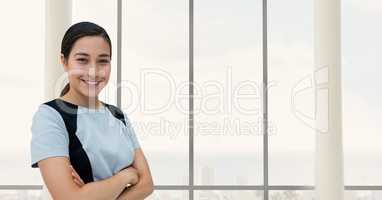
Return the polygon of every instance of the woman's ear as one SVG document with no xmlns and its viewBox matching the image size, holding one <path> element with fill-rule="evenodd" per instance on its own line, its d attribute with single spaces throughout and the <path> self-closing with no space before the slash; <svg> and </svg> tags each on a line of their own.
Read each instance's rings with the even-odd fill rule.
<svg viewBox="0 0 382 200">
<path fill-rule="evenodd" d="M 61 63 L 63 66 L 64 67 L 64 71 L 67 72 L 68 70 L 68 63 L 63 54 L 61 53 L 60 57 Z"/>
</svg>

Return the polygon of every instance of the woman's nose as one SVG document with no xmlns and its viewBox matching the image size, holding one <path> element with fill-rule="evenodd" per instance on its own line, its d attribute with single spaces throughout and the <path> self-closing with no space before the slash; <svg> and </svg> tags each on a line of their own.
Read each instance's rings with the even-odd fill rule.
<svg viewBox="0 0 382 200">
<path fill-rule="evenodd" d="M 93 79 L 94 78 L 96 77 L 96 67 L 94 64 L 90 66 L 88 70 L 88 76 Z"/>
<path fill-rule="evenodd" d="M 105 70 L 101 68 L 102 69 L 98 68 L 97 67 L 94 63 L 94 65 L 91 65 L 88 70 L 88 77 L 92 79 L 97 79 L 101 77 L 105 76 Z"/>
</svg>

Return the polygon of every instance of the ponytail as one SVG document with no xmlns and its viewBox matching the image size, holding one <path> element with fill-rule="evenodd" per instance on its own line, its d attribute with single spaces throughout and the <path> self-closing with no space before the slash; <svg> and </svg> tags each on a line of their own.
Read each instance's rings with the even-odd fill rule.
<svg viewBox="0 0 382 200">
<path fill-rule="evenodd" d="M 60 94 L 60 97 L 64 96 L 69 90 L 70 88 L 70 86 L 68 82 L 62 90 Z"/>
</svg>

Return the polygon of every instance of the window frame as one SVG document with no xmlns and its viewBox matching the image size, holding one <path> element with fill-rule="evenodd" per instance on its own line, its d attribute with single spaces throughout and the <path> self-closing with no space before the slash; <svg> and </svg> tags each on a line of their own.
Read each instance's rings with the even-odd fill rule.
<svg viewBox="0 0 382 200">
<path fill-rule="evenodd" d="M 189 82 L 192 84 L 189 84 L 189 122 L 188 126 L 189 130 L 189 180 L 188 185 L 155 185 L 153 190 L 163 190 L 168 191 L 175 190 L 188 191 L 189 200 L 194 200 L 194 191 L 207 190 L 221 191 L 234 190 L 254 190 L 263 191 L 263 200 L 269 200 L 269 192 L 282 190 L 285 191 L 313 191 L 315 188 L 311 185 L 269 185 L 269 178 L 268 163 L 269 159 L 268 126 L 267 122 L 268 118 L 268 95 L 267 91 L 268 81 L 268 10 L 267 4 L 269 0 L 262 0 L 262 17 L 262 30 L 263 38 L 262 42 L 263 58 L 263 95 L 262 99 L 263 103 L 263 136 L 263 185 L 194 185 L 194 131 L 193 126 L 194 116 L 193 112 L 194 108 L 194 101 L 193 97 L 194 91 L 192 85 L 194 82 L 194 59 L 193 55 L 194 35 L 193 23 L 194 15 L 194 0 L 188 0 L 189 4 Z M 121 101 L 122 95 L 121 91 L 122 69 L 121 65 L 122 61 L 122 0 L 117 0 L 117 52 L 117 106 L 121 108 Z M 344 189 L 347 191 L 382 191 L 382 185 L 346 185 Z M 0 190 L 42 190 L 42 185 L 0 185 Z"/>
</svg>

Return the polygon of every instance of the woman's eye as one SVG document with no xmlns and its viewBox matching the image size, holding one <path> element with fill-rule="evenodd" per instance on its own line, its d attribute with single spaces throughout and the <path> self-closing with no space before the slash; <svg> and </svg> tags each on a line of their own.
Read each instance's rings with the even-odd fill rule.
<svg viewBox="0 0 382 200">
<path fill-rule="evenodd" d="M 104 59 L 106 60 L 101 60 L 98 62 L 105 64 L 109 63 L 111 61 Z"/>
<path fill-rule="evenodd" d="M 86 62 L 87 60 L 83 58 L 79 58 L 78 60 L 77 58 L 77 61 L 82 62 Z"/>
</svg>

